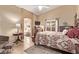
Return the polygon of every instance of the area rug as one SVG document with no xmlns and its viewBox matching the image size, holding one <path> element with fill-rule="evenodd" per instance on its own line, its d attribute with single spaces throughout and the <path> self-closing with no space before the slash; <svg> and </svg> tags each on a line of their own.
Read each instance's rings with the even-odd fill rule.
<svg viewBox="0 0 79 59">
<path fill-rule="evenodd" d="M 62 54 L 62 53 L 48 48 L 41 46 L 33 46 L 25 50 L 25 53 L 30 54 Z"/>
</svg>

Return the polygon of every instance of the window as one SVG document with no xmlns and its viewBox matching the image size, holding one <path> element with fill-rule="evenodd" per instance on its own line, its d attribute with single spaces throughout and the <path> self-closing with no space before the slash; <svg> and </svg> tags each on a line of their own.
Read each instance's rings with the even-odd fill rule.
<svg viewBox="0 0 79 59">
<path fill-rule="evenodd" d="M 47 19 L 46 21 L 45 19 L 45 31 L 56 31 L 57 33 L 58 29 L 58 20 L 53 19 L 55 20 L 51 20 Z"/>
</svg>

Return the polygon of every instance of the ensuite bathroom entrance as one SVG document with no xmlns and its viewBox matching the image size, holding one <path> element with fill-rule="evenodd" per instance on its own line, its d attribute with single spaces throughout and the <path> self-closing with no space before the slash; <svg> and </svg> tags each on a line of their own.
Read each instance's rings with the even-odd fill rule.
<svg viewBox="0 0 79 59">
<path fill-rule="evenodd" d="M 31 39 L 32 35 L 32 29 L 31 22 L 32 22 L 30 18 L 24 18 L 24 50 L 34 45 L 32 41 L 32 37 Z"/>
</svg>

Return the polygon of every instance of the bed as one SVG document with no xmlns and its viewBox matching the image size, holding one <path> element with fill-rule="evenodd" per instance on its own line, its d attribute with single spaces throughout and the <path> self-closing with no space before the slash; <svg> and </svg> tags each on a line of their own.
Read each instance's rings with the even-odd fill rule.
<svg viewBox="0 0 79 59">
<path fill-rule="evenodd" d="M 71 53 L 78 53 L 77 50 L 79 49 L 75 49 L 79 47 L 79 39 L 75 38 L 70 38 L 67 36 L 62 34 L 62 32 L 57 32 L 49 31 L 45 31 L 43 32 L 38 32 L 35 39 L 35 44 L 38 45 L 43 45 L 51 47 L 57 49 Z"/>
</svg>

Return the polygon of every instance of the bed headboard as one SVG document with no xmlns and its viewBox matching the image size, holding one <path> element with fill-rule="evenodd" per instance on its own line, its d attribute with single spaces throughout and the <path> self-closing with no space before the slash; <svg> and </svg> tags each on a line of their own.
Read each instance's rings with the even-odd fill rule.
<svg viewBox="0 0 79 59">
<path fill-rule="evenodd" d="M 65 28 L 66 26 L 59 26 L 59 31 L 62 32 Z M 70 28 L 72 26 L 68 26 L 66 27 Z"/>
</svg>

